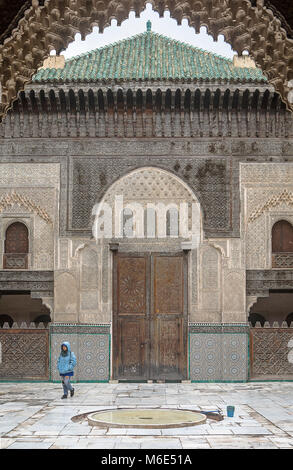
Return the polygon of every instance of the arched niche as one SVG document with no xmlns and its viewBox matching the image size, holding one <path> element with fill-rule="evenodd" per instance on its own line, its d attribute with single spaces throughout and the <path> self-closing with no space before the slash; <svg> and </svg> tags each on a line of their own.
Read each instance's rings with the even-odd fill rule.
<svg viewBox="0 0 293 470">
<path fill-rule="evenodd" d="M 286 290 L 269 290 L 267 297 L 258 297 L 256 302 L 252 305 L 248 313 L 248 320 L 253 324 L 252 319 L 260 314 L 271 326 L 275 321 L 280 325 L 284 322 L 293 321 L 292 304 L 293 306 L 293 290 Z M 255 320 L 258 321 L 262 320 Z"/>
<path fill-rule="evenodd" d="M 14 320 L 10 315 L 4 314 L 0 314 L 0 328 L 3 328 L 4 323 L 8 323 L 10 328 L 11 328 L 14 322 Z"/>
<path fill-rule="evenodd" d="M 4 269 L 27 269 L 28 265 L 29 241 L 29 232 L 27 226 L 22 222 L 17 221 L 10 224 L 7 228 L 5 232 L 4 253 L 4 264 L 3 262 Z"/>
<path fill-rule="evenodd" d="M 54 308 L 55 318 L 58 322 L 58 314 L 71 314 L 76 315 L 78 310 L 78 287 L 76 279 L 73 275 L 67 272 L 64 272 L 55 277 L 54 302 Z"/>
<path fill-rule="evenodd" d="M 273 225 L 272 230 L 272 267 L 284 269 L 293 267 L 293 226 L 289 221 L 285 220 L 279 220 Z"/>
</svg>

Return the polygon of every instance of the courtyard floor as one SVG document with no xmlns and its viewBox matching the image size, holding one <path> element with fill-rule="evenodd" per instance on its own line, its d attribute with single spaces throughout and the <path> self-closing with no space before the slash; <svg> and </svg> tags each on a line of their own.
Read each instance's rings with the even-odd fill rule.
<svg viewBox="0 0 293 470">
<path fill-rule="evenodd" d="M 214 383 L 142 384 L 121 383 L 117 384 L 87 383 L 74 384 L 75 396 L 61 401 L 62 389 L 61 384 L 51 383 L 0 383 L 0 449 L 289 449 L 293 449 L 293 382 L 253 382 L 249 383 Z M 224 420 L 219 422 L 209 419 L 203 424 L 191 427 L 160 429 L 102 428 L 89 426 L 86 421 L 72 422 L 71 417 L 92 411 L 123 407 L 154 407 L 211 410 L 220 408 L 224 415 Z M 226 409 L 227 405 L 235 405 L 235 416 L 228 419 Z"/>
</svg>

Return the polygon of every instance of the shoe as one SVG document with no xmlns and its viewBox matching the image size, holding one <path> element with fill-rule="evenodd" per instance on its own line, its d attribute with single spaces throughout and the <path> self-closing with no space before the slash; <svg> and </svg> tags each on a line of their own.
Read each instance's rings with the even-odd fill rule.
<svg viewBox="0 0 293 470">
<path fill-rule="evenodd" d="M 70 396 L 73 397 L 74 393 L 74 387 L 70 392 Z"/>
<path fill-rule="evenodd" d="M 66 399 L 67 397 L 67 395 L 64 395 L 60 398 L 62 399 Z"/>
</svg>

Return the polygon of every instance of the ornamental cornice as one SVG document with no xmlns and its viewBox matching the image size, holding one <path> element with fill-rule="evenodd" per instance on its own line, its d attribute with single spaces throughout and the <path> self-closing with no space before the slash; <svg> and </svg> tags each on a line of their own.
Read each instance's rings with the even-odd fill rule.
<svg viewBox="0 0 293 470">
<path fill-rule="evenodd" d="M 48 0 L 43 4 L 38 0 L 33 0 L 31 8 L 27 10 L 17 26 L 0 46 L 0 81 L 2 85 L 2 102 L 0 106 L 0 118 L 8 111 L 18 94 L 31 79 L 51 50 L 55 49 L 59 55 L 74 39 L 76 33 L 80 32 L 83 40 L 92 30 L 93 26 L 98 26 L 101 33 L 114 17 L 119 26 L 128 16 L 133 10 L 138 17 L 145 8 L 145 0 L 108 1 L 104 0 Z M 253 3 L 249 0 L 214 0 L 210 2 L 203 0 L 176 0 L 168 3 L 161 0 L 152 0 L 153 7 L 162 17 L 168 6 L 171 15 L 180 25 L 184 17 L 197 33 L 204 24 L 215 41 L 221 33 L 225 39 L 240 56 L 245 49 L 249 51 L 257 66 L 261 68 L 270 82 L 280 94 L 288 109 L 293 109 L 293 102 L 290 92 L 293 73 L 293 43 L 278 16 L 260 0 Z"/>
</svg>

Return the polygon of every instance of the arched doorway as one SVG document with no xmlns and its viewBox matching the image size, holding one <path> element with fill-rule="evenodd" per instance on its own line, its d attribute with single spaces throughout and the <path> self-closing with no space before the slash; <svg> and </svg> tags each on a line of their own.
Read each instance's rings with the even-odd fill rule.
<svg viewBox="0 0 293 470">
<path fill-rule="evenodd" d="M 5 236 L 4 255 L 4 261 L 3 265 L 4 269 L 28 269 L 29 238 L 28 230 L 25 224 L 21 222 L 15 222 L 10 224 L 6 230 Z"/>
<path fill-rule="evenodd" d="M 96 240 L 100 244 L 109 244 L 113 251 L 107 264 L 113 266 L 112 274 L 112 313 L 113 351 L 112 378 L 120 380 L 181 380 L 187 378 L 188 363 L 187 359 L 188 327 L 188 285 L 192 286 L 190 290 L 194 289 L 196 284 L 192 279 L 197 269 L 196 263 L 191 263 L 193 234 L 196 249 L 201 239 L 201 215 L 198 200 L 188 186 L 179 178 L 168 171 L 153 167 L 144 167 L 126 174 L 109 188 L 99 206 L 98 211 L 103 218 L 108 214 L 107 224 L 112 226 L 112 237 Z M 127 230 L 124 202 L 131 221 L 130 226 L 131 230 Z M 117 199 L 118 195 L 120 203 L 119 212 L 115 214 Z M 183 242 L 191 244 L 189 250 L 181 247 Z M 99 225 L 99 220 L 98 213 L 94 224 Z M 144 223 L 151 224 L 145 227 Z"/>
</svg>

